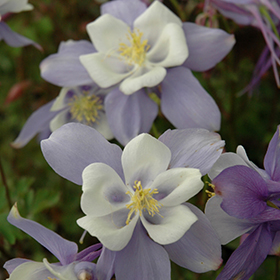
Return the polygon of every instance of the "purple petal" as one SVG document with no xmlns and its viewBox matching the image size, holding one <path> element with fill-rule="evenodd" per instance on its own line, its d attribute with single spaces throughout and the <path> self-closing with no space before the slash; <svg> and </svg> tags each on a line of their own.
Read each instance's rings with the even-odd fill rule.
<svg viewBox="0 0 280 280">
<path fill-rule="evenodd" d="M 234 35 L 231 35 L 220 29 L 211 28 L 200 26 L 196 24 L 188 22 L 184 22 L 183 25 L 183 29 L 185 33 L 186 39 L 187 44 L 189 49 L 189 55 L 183 66 L 187 67 L 194 71 L 205 71 L 210 69 L 223 59 L 230 51 L 235 43 Z"/>
<path fill-rule="evenodd" d="M 183 237 L 176 242 L 169 245 L 164 246 L 168 253 L 171 260 L 177 264 L 190 270 L 197 273 L 202 273 L 206 272 L 210 270 L 217 270 L 222 263 L 221 254 L 221 245 L 218 237 L 214 230 L 211 226 L 209 221 L 202 211 L 201 211 L 196 207 L 189 203 L 186 204 L 191 210 L 198 218 L 198 219 L 185 234 Z"/>
<path fill-rule="evenodd" d="M 14 142 L 10 143 L 13 148 L 20 148 L 25 146 L 35 135 L 39 133 L 43 133 L 45 131 L 49 131 L 49 125 L 50 121 L 61 111 L 52 112 L 50 110 L 54 102 L 54 100 L 52 100 L 52 101 L 41 107 L 37 110 L 30 116 L 25 124 L 22 129 L 19 135 Z"/>
<path fill-rule="evenodd" d="M 90 84 L 94 83 L 84 66 L 80 63 L 79 56 L 81 55 L 88 54 L 92 53 L 96 51 L 93 45 L 89 42 L 85 40 L 75 41 L 70 40 L 66 42 L 61 42 L 59 48 L 58 53 L 50 55 L 42 61 L 40 65 L 41 75 L 45 80 L 53 84 L 63 87 L 69 87 Z"/>
<path fill-rule="evenodd" d="M 109 125 L 115 137 L 120 143 L 124 145 L 128 143 L 131 139 L 142 133 L 147 132 L 151 129 L 152 124 L 157 115 L 158 111 L 158 107 L 156 103 L 150 99 L 144 90 L 140 90 L 136 92 L 131 95 L 126 95 L 121 92 L 117 89 L 113 89 L 107 96 L 105 100 L 105 109 Z"/>
<path fill-rule="evenodd" d="M 221 115 L 218 107 L 213 99 L 203 88 L 198 81 L 192 74 L 190 70 L 184 67 L 176 67 L 172 69 L 169 69 L 165 78 L 162 83 L 162 93 L 161 104 L 162 112 L 173 125 L 178 128 L 204 128 L 211 131 L 217 131 L 220 129 Z"/>
<path fill-rule="evenodd" d="M 223 198 L 221 206 L 224 211 L 231 216 L 242 219 L 246 219 L 255 217 L 267 208 L 266 201 L 268 194 L 267 186 L 263 178 L 254 170 L 246 166 L 234 166 L 226 169 L 221 172 L 212 182 L 215 186 L 215 193 Z"/>
<path fill-rule="evenodd" d="M 146 6 L 143 2 L 136 0 L 135 1 L 129 0 L 120 0 L 118 1 L 113 1 L 106 3 L 101 6 L 101 14 L 103 15 L 107 13 L 125 22 L 130 26 L 133 28 L 133 23 L 135 19 L 145 11 L 147 7 Z"/>
<path fill-rule="evenodd" d="M 270 251 L 269 254 L 272 255 L 280 256 L 280 231 L 276 232 L 276 233 L 274 237 L 272 246 Z"/>
<path fill-rule="evenodd" d="M 265 259 L 270 250 L 272 243 L 272 237 L 267 224 L 262 224 L 251 233 L 245 240 L 233 253 L 227 262 L 224 268 L 217 278 L 217 280 L 232 279 L 238 279 L 247 280 L 257 269 Z"/>
<path fill-rule="evenodd" d="M 98 280 L 111 280 L 111 279 L 115 272 L 115 260 L 117 252 L 115 251 L 111 251 L 108 249 L 104 247 L 103 247 L 101 255 L 99 259 L 98 260 L 96 267 L 96 272 Z"/>
<path fill-rule="evenodd" d="M 85 249 L 77 254 L 75 260 L 77 261 L 81 261 L 90 262 L 96 259 L 101 253 L 102 249 L 102 244 L 100 243 L 96 244 L 95 244 Z"/>
<path fill-rule="evenodd" d="M 164 248 L 150 239 L 145 230 L 139 221 L 134 231 L 133 235 L 130 241 L 126 247 L 122 250 L 117 252 L 116 256 L 115 265 L 115 271 L 116 279 L 128 280 L 132 279 L 137 280 L 149 279 L 150 280 L 170 280 L 170 263 L 168 255 Z"/>
<path fill-rule="evenodd" d="M 278 126 L 276 131 L 269 144 L 264 160 L 264 165 L 265 169 L 270 176 L 272 180 L 279 182 L 280 182 L 280 133 L 279 128 L 280 126 Z"/>
<path fill-rule="evenodd" d="M 175 130 L 169 130 L 159 137 L 159 140 L 165 144 L 170 150 L 172 155 L 171 160 L 169 166 L 170 168 L 183 167 L 187 167 L 198 168 L 203 175 L 209 172 L 213 165 L 221 154 L 225 143 L 220 139 L 220 135 L 216 133 L 210 132 L 204 129 L 183 129 L 179 130 L 177 129 Z"/>
<path fill-rule="evenodd" d="M 9 214 L 7 219 L 9 223 L 15 226 L 23 231 L 29 235 L 46 248 L 59 260 L 62 265 L 68 264 L 74 261 L 78 248 L 76 244 L 65 239 L 60 236 L 54 232 L 35 222 L 21 217 L 17 209 L 16 204 L 11 210 Z"/>
<path fill-rule="evenodd" d="M 38 49 L 42 51 L 42 47 L 38 44 L 31 40 L 11 30 L 9 26 L 5 23 L 2 21 L 0 21 L 0 40 L 4 39 L 3 40 L 10 46 L 15 47 L 21 47 L 29 45 L 33 45 L 34 46 Z"/>
<path fill-rule="evenodd" d="M 121 157 L 122 151 L 117 145 L 109 143 L 101 134 L 91 127 L 77 123 L 69 123 L 64 125 L 51 134 L 49 138 L 41 142 L 41 146 L 44 157 L 52 168 L 61 176 L 79 185 L 82 185 L 82 172 L 87 165 L 96 162 L 100 162 L 110 165 L 123 179 L 123 174 L 121 164 Z"/>
<path fill-rule="evenodd" d="M 217 195 L 210 198 L 207 202 L 205 208 L 205 213 L 211 224 L 217 233 L 220 239 L 222 245 L 226 244 L 240 236 L 250 231 L 251 229 L 256 227 L 256 224 L 246 219 L 238 219 L 234 217 L 228 215 L 220 206 L 221 202 L 222 202 L 222 198 Z"/>
</svg>

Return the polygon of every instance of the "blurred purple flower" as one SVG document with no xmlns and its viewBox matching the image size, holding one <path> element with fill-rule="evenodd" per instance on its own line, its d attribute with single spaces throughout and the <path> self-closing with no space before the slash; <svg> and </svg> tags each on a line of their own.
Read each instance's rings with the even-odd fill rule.
<svg viewBox="0 0 280 280">
<path fill-rule="evenodd" d="M 268 254 L 280 255 L 280 199 L 280 148 L 279 125 L 270 143 L 264 161 L 265 170 L 259 168 L 250 161 L 249 161 L 243 148 L 239 147 L 237 153 L 224 153 L 215 164 L 209 174 L 210 177 L 215 177 L 212 182 L 216 195 L 207 202 L 205 212 L 219 236 L 222 244 L 226 244 L 241 235 L 247 233 L 245 241 L 237 248 L 228 261 L 225 267 L 217 279 L 231 279 L 238 276 L 238 279 L 249 279 L 250 277 L 265 259 Z"/>
<path fill-rule="evenodd" d="M 105 109 L 110 127 L 119 143 L 125 144 L 142 132 L 149 132 L 158 112 L 158 106 L 151 96 L 155 96 L 159 104 L 160 101 L 161 110 L 168 120 L 177 128 L 195 128 L 199 127 L 214 131 L 220 130 L 220 112 L 214 100 L 201 86 L 190 70 L 199 71 L 205 71 L 215 66 L 231 49 L 235 42 L 234 37 L 221 30 L 202 27 L 192 23 L 182 23 L 179 18 L 158 1 L 153 2 L 148 8 L 144 3 L 138 0 L 129 1 L 125 0 L 107 2 L 101 6 L 101 16 L 95 21 L 88 25 L 88 32 L 94 45 L 87 42 L 68 42 L 64 46 L 64 50 L 60 49 L 59 53 L 46 58 L 41 64 L 41 74 L 43 78 L 57 85 L 63 86 L 82 85 L 87 79 L 93 80 L 101 87 L 116 86 L 113 90 L 109 92 L 105 99 Z M 80 58 L 82 63 L 77 63 Z M 78 72 L 84 66 L 83 70 Z"/>
<path fill-rule="evenodd" d="M 83 184 L 84 194 L 81 202 L 83 210 L 89 215 L 77 222 L 88 229 L 90 233 L 98 236 L 105 243 L 103 252 L 97 264 L 97 274 L 100 280 L 109 279 L 114 273 L 117 279 L 170 279 L 170 267 L 169 258 L 179 265 L 199 273 L 217 269 L 221 262 L 220 253 L 220 245 L 207 219 L 201 211 L 189 203 L 182 203 L 201 189 L 194 181 L 185 189 L 183 181 L 191 178 L 175 178 L 180 186 L 176 188 L 172 183 L 165 185 L 163 178 L 168 174 L 174 179 L 175 173 L 189 173 L 198 168 L 202 175 L 206 174 L 220 155 L 224 144 L 220 139 L 219 135 L 202 129 L 168 130 L 157 140 L 145 133 L 133 139 L 125 148 L 123 152 L 119 146 L 110 143 L 96 131 L 90 127 L 81 124 L 71 123 L 63 126 L 57 130 L 47 139 L 41 142 L 42 152 L 51 167 L 63 177 L 77 184 Z M 148 203 L 143 205 L 142 217 L 138 211 L 136 193 L 147 195 Z M 180 226 L 172 228 L 169 224 L 178 223 L 179 211 L 189 211 L 180 221 Z M 166 224 L 160 224 L 161 215 L 167 219 Z M 91 185 L 97 183 L 101 190 L 94 190 Z M 169 205 L 168 212 L 161 212 L 165 205 Z M 150 192 L 151 186 L 158 188 L 159 194 L 154 189 Z M 152 217 L 144 210 L 146 205 L 146 211 L 156 214 Z M 110 275 L 103 275 L 103 271 L 110 271 Z M 157 206 L 157 201 L 162 202 L 163 206 Z M 172 215 L 175 220 L 168 221 Z M 154 218 L 155 226 L 150 223 Z M 94 220 L 99 227 L 94 227 Z M 132 188 L 136 183 L 136 191 Z M 159 233 L 160 228 L 166 228 Z M 159 209 L 159 216 L 155 213 Z M 155 205 L 151 209 L 149 205 Z M 130 190 L 130 194 L 125 192 Z"/>
<path fill-rule="evenodd" d="M 10 144 L 15 148 L 20 148 L 26 145 L 35 135 L 39 133 L 39 139 L 42 140 L 48 137 L 55 130 L 64 124 L 70 122 L 79 122 L 91 126 L 101 133 L 105 138 L 110 140 L 114 137 L 109 127 L 106 115 L 104 109 L 104 98 L 107 92 L 105 89 L 101 89 L 92 83 L 92 85 L 75 87 L 63 88 L 62 89 L 58 97 L 40 108 L 31 115 L 25 124 L 16 140 Z"/>
<path fill-rule="evenodd" d="M 280 0 L 205 0 L 205 11 L 211 5 L 220 11 L 224 16 L 233 20 L 237 23 L 243 25 L 250 25 L 259 29 L 262 33 L 266 43 L 266 46 L 261 55 L 253 73 L 253 77 L 250 83 L 242 92 L 250 91 L 250 94 L 258 83 L 264 73 L 272 66 L 277 86 L 280 87 L 279 73 L 276 65 L 280 65 L 280 38 L 279 34 L 280 26 Z"/>
<path fill-rule="evenodd" d="M 91 262 L 101 254 L 101 244 L 96 244 L 89 247 L 77 254 L 78 249 L 76 244 L 61 237 L 52 231 L 33 221 L 21 217 L 15 204 L 12 208 L 7 220 L 13 225 L 27 233 L 53 254 L 59 261 L 58 263 L 50 264 L 46 258 L 41 262 L 37 262 L 21 258 L 16 258 L 8 261 L 3 265 L 10 275 L 9 280 L 27 280 L 48 279 L 73 280 L 80 280 L 84 279 L 93 280 L 97 280 L 96 273 L 96 264 Z"/>
<path fill-rule="evenodd" d="M 3 40 L 10 46 L 15 47 L 20 47 L 32 44 L 33 45 L 40 50 L 42 50 L 41 46 L 36 43 L 33 41 L 23 36 L 16 33 L 10 29 L 8 25 L 4 22 L 7 17 L 9 17 L 10 13 L 16 13 L 33 9 L 33 5 L 26 3 L 29 1 L 27 0 L 2 0 L 0 3 L 0 41 Z"/>
</svg>

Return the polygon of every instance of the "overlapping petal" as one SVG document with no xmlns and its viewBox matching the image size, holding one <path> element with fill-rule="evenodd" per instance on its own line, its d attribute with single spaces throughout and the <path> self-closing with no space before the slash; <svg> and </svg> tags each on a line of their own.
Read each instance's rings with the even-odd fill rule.
<svg viewBox="0 0 280 280">
<path fill-rule="evenodd" d="M 131 239 L 127 246 L 122 250 L 116 253 L 115 266 L 115 274 L 117 279 L 130 280 L 130 279 L 141 280 L 145 279 L 154 280 L 169 280 L 171 272 L 170 263 L 168 255 L 162 246 L 152 241 L 147 234 L 141 223 L 138 223 L 133 234 Z"/>
<path fill-rule="evenodd" d="M 160 210 L 160 216 L 156 214 L 157 215 L 152 216 L 144 215 L 140 216 L 141 221 L 143 225 L 147 231 L 150 237 L 156 242 L 162 245 L 173 243 L 179 240 L 189 229 L 197 220 L 197 218 L 189 208 L 185 205 L 177 205 L 179 206 L 167 207 L 162 207 Z"/>
<path fill-rule="evenodd" d="M 9 278 L 9 280 L 19 280 L 17 279 L 26 280 L 37 280 L 41 278 L 46 279 L 51 278 L 54 276 L 45 266 L 42 262 L 36 262 L 30 261 L 22 264 L 17 267 L 12 273 Z"/>
<path fill-rule="evenodd" d="M 52 133 L 49 139 L 47 139 L 41 142 L 41 147 L 44 157 L 52 168 L 61 176 L 77 184 L 82 185 L 82 172 L 87 165 L 96 162 L 102 162 L 109 165 L 118 173 L 121 178 L 123 178 L 123 172 L 121 166 L 121 149 L 117 145 L 109 143 L 100 133 L 88 126 L 76 123 L 69 123 Z"/>
<path fill-rule="evenodd" d="M 116 18 L 121 20 L 125 22 L 131 27 L 133 26 L 133 23 L 135 19 L 143 13 L 146 9 L 146 5 L 142 2 L 137 0 L 135 1 L 120 0 L 118 1 L 111 1 L 106 3 L 101 6 L 101 13 L 102 15 L 106 14 L 110 14 Z"/>
<path fill-rule="evenodd" d="M 79 57 L 82 55 L 90 54 L 96 51 L 93 45 L 89 42 L 85 40 L 75 41 L 69 40 L 66 42 L 62 42 L 59 47 L 58 53 L 49 56 L 43 60 L 40 64 L 41 76 L 47 81 L 58 86 L 65 87 L 69 87 L 90 84 L 94 83 L 84 66 L 80 62 Z"/>
<path fill-rule="evenodd" d="M 132 189 L 126 186 L 116 172 L 109 166 L 103 163 L 93 163 L 85 168 L 82 175 L 83 179 L 83 194 L 81 200 L 81 206 L 84 213 L 91 216 L 96 217 L 103 216 L 126 207 L 124 206 L 129 203 L 130 199 L 129 195 L 126 194 L 127 191 L 132 191 Z"/>
<path fill-rule="evenodd" d="M 196 207 L 189 203 L 185 205 L 187 205 L 193 213 L 197 216 L 198 220 L 194 223 L 181 239 L 174 243 L 164 246 L 169 255 L 170 259 L 177 264 L 188 269 L 197 273 L 202 273 L 206 272 L 210 270 L 217 270 L 222 262 L 221 255 L 221 247 L 220 242 L 215 232 L 204 214 Z"/>
<path fill-rule="evenodd" d="M 255 171 L 248 167 L 244 166 L 234 166 L 226 169 L 219 174 L 212 182 L 215 187 L 215 193 L 219 195 L 223 198 L 223 202 L 221 204 L 222 209 L 231 216 L 242 219 L 253 218 L 260 214 L 267 207 L 266 202 L 268 196 L 268 192 L 266 183 L 262 177 Z"/>
<path fill-rule="evenodd" d="M 128 243 L 133 233 L 136 224 L 138 220 L 139 215 L 138 213 L 132 218 L 128 224 L 126 224 L 128 213 L 128 209 L 122 209 L 111 213 L 104 216 L 98 217 L 88 215 L 77 220 L 78 225 L 88 231 L 92 236 L 96 236 L 105 247 L 111 250 L 116 251 L 122 250 Z"/>
<path fill-rule="evenodd" d="M 183 65 L 184 66 L 194 71 L 205 71 L 210 69 L 213 67 L 225 57 L 233 47 L 235 43 L 234 35 L 231 35 L 220 29 L 211 28 L 200 26 L 196 24 L 188 22 L 184 22 L 183 25 L 183 29 L 185 33 L 187 43 L 189 50 L 189 55 L 187 59 Z"/>
<path fill-rule="evenodd" d="M 114 89 L 109 93 L 105 99 L 105 109 L 108 120 L 110 127 L 115 137 L 121 144 L 125 145 L 132 139 L 138 135 L 144 132 L 149 132 L 156 117 L 158 112 L 158 107 L 156 103 L 149 98 L 146 92 L 142 89 L 138 91 L 131 95 L 126 95 L 117 89 Z"/>
<path fill-rule="evenodd" d="M 269 144 L 264 160 L 264 165 L 265 169 L 270 176 L 273 181 L 275 181 L 280 182 L 280 135 L 279 126 L 278 126 L 276 131 Z"/>
<path fill-rule="evenodd" d="M 181 129 L 186 128 L 204 128 L 210 131 L 217 131 L 220 129 L 221 115 L 219 110 L 214 100 L 203 88 L 197 80 L 192 74 L 190 70 L 184 67 L 177 67 L 168 70 L 167 74 L 161 85 L 161 108 L 163 113 L 174 126 Z"/>
<path fill-rule="evenodd" d="M 245 219 L 239 219 L 228 215 L 220 206 L 221 202 L 222 202 L 222 198 L 216 195 L 209 199 L 206 204 L 205 209 L 205 213 L 207 217 L 210 221 L 212 226 L 216 231 L 218 235 L 222 245 L 226 244 L 238 237 L 248 232 L 255 227 L 255 224 Z"/>
<path fill-rule="evenodd" d="M 61 237 L 52 231 L 33 221 L 21 217 L 18 211 L 16 206 L 13 207 L 8 217 L 8 222 L 17 227 L 27 233 L 58 258 L 62 265 L 65 265 L 73 261 L 78 249 L 77 245 L 73 242 L 71 242 Z"/>
<path fill-rule="evenodd" d="M 37 134 L 45 130 L 48 130 L 50 121 L 56 116 L 58 112 L 50 112 L 50 110 L 53 104 L 53 101 L 52 101 L 41 107 L 31 115 L 23 127 L 20 133 L 16 139 L 10 144 L 14 148 L 20 148 L 24 146 Z"/>
<path fill-rule="evenodd" d="M 267 224 L 262 224 L 257 227 L 233 253 L 221 273 L 218 275 L 217 280 L 230 279 L 240 279 L 247 280 L 257 269 L 265 259 L 270 250 L 272 243 L 272 238 Z"/>
<path fill-rule="evenodd" d="M 124 172 L 125 178 L 125 182 L 129 184 L 130 186 L 134 186 L 134 182 L 140 180 L 143 187 L 145 187 L 151 183 L 155 178 L 159 174 L 167 169 L 171 157 L 171 153 L 169 149 L 162 143 L 148 134 L 142 134 L 137 137 L 131 140 L 125 147 L 123 151 L 122 158 L 122 164 Z"/>
<path fill-rule="evenodd" d="M 31 40 L 11 30 L 9 26 L 5 23 L 2 20 L 0 23 L 0 40 L 4 40 L 9 46 L 14 47 L 21 47 L 29 45 L 32 45 L 36 47 L 37 49 L 42 50 L 42 47 L 38 44 Z"/>
<path fill-rule="evenodd" d="M 187 167 L 198 168 L 203 176 L 207 173 L 216 161 L 220 156 L 222 152 L 224 145 L 224 141 L 222 141 L 219 134 L 211 132 L 207 130 L 203 129 L 177 129 L 173 130 L 168 130 L 163 134 L 158 139 L 165 144 L 171 151 L 171 155 L 170 168 L 181 167 Z"/>
<path fill-rule="evenodd" d="M 195 195 L 202 189 L 204 185 L 201 179 L 201 174 L 199 169 L 191 168 L 174 168 L 166 171 L 158 175 L 150 186 L 151 190 L 156 189 L 160 192 L 152 197 L 159 201 L 160 205 L 167 206 L 167 207 L 179 205 L 188 200 Z"/>
</svg>

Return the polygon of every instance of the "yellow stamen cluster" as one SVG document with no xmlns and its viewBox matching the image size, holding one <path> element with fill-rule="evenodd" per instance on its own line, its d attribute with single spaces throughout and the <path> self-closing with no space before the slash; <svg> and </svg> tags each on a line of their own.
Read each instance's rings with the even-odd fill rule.
<svg viewBox="0 0 280 280">
<path fill-rule="evenodd" d="M 89 95 L 88 92 L 84 92 L 84 93 L 80 95 L 76 95 L 72 98 L 68 104 L 70 108 L 70 112 L 72 116 L 72 118 L 78 121 L 78 122 L 82 122 L 86 124 L 91 124 L 95 122 L 99 119 L 99 111 L 103 109 L 102 100 L 98 97 L 94 95 Z"/>
<path fill-rule="evenodd" d="M 148 44 L 148 40 L 142 40 L 143 33 L 137 29 L 131 33 L 130 29 L 128 35 L 127 33 L 127 38 L 130 43 L 130 45 L 128 45 L 124 43 L 120 43 L 118 51 L 119 51 L 121 56 L 124 57 L 128 64 L 131 65 L 136 64 L 140 66 L 145 62 L 146 54 L 146 53 L 150 47 Z"/>
<path fill-rule="evenodd" d="M 132 214 L 135 212 L 135 214 L 138 210 L 141 217 L 143 211 L 148 211 L 149 215 L 153 216 L 157 213 L 159 213 L 159 209 L 161 206 L 156 199 L 155 199 L 151 196 L 158 193 L 158 192 L 157 188 L 151 191 L 151 189 L 144 189 L 142 188 L 141 181 L 135 181 L 134 186 L 135 191 L 133 195 L 130 191 L 126 192 L 126 194 L 130 195 L 131 199 L 131 203 L 127 204 L 125 208 L 130 209 L 126 223 L 128 225 L 131 219 Z M 159 215 L 162 217 L 160 214 Z"/>
<path fill-rule="evenodd" d="M 213 191 L 205 190 L 205 191 L 210 199 L 211 197 L 215 196 L 215 185 L 208 182 L 205 183 L 209 184 L 207 185 L 211 187 Z"/>
<path fill-rule="evenodd" d="M 56 280 L 56 278 L 47 277 L 47 279 L 45 280 Z"/>
</svg>

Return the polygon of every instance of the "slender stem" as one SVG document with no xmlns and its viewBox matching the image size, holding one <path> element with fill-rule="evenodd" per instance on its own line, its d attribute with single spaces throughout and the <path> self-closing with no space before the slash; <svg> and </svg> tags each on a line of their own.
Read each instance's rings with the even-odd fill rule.
<svg viewBox="0 0 280 280">
<path fill-rule="evenodd" d="M 279 279 L 279 275 L 280 277 L 279 272 L 280 259 L 277 255 L 276 257 L 276 261 L 275 276 L 274 280 L 275 278 L 275 280 Z"/>
<path fill-rule="evenodd" d="M 13 206 L 12 201 L 10 195 L 8 186 L 7 181 L 5 176 L 3 167 L 0 159 L 0 171 L 3 184 L 5 188 L 6 194 L 6 198 L 10 209 L 11 207 L 12 209 L 12 204 Z"/>
<path fill-rule="evenodd" d="M 176 10 L 178 14 L 182 21 L 186 20 L 185 19 L 185 16 L 183 10 L 182 12 L 182 8 L 177 1 L 178 0 L 170 0 L 170 1 Z"/>
</svg>

